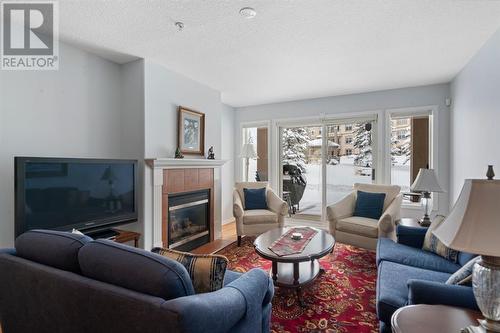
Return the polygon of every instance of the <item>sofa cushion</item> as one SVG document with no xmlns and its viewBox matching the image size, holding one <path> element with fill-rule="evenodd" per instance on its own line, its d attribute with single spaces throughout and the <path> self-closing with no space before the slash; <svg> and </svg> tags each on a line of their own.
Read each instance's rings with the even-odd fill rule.
<svg viewBox="0 0 500 333">
<path fill-rule="evenodd" d="M 340 231 L 372 238 L 378 238 L 378 220 L 362 217 L 354 216 L 342 219 L 337 222 L 336 229 Z"/>
<path fill-rule="evenodd" d="M 450 277 L 446 282 L 446 284 L 461 285 L 471 285 L 472 281 L 472 277 L 473 269 L 474 265 L 480 261 L 481 258 L 482 257 L 478 256 L 473 258 L 467 263 L 454 273 L 450 276 Z"/>
<path fill-rule="evenodd" d="M 259 210 L 253 210 L 245 211 L 245 213 L 243 217 L 243 223 L 248 225 L 251 224 L 258 224 L 277 223 L 278 221 L 278 215 L 275 213 L 269 210 L 257 209 Z"/>
<path fill-rule="evenodd" d="M 381 216 L 383 212 L 385 193 L 374 193 L 359 191 L 357 191 L 357 195 L 354 213 L 352 214 L 355 216 L 368 218 L 378 220 Z"/>
<path fill-rule="evenodd" d="M 459 265 L 443 258 L 433 253 L 409 246 L 397 243 L 387 238 L 379 238 L 377 246 L 377 265 L 379 265 L 381 261 L 385 260 L 410 266 L 451 274 L 457 271 L 460 267 Z"/>
<path fill-rule="evenodd" d="M 82 247 L 78 256 L 82 274 L 93 279 L 123 287 L 128 289 L 158 297 L 167 300 L 194 294 L 194 290 L 188 273 L 184 266 L 178 262 L 147 251 L 105 240 L 98 240 L 89 243 Z"/>
<path fill-rule="evenodd" d="M 237 279 L 243 274 L 241 273 L 229 270 L 226 270 L 226 273 L 224 279 L 224 286 L 226 286 Z"/>
<path fill-rule="evenodd" d="M 79 273 L 80 269 L 78 258 L 78 253 L 81 247 L 93 240 L 89 236 L 74 234 L 65 232 L 46 230 L 30 230 L 17 237 L 15 244 L 16 252 L 19 257 L 63 270 Z"/>
<path fill-rule="evenodd" d="M 221 255 L 201 254 L 194 254 L 157 247 L 152 249 L 152 252 L 177 261 L 183 265 L 187 270 L 190 276 L 195 292 L 200 293 L 212 292 L 221 289 L 224 284 L 224 278 L 229 259 Z"/>
<path fill-rule="evenodd" d="M 469 261 L 477 256 L 478 255 L 466 252 L 459 252 L 458 257 L 458 264 L 461 266 L 463 266 L 469 262 Z"/>
<path fill-rule="evenodd" d="M 378 268 L 377 291 L 377 315 L 380 320 L 390 325 L 392 314 L 399 308 L 407 305 L 409 292 L 407 282 L 410 279 L 415 279 L 439 282 L 443 283 L 449 278 L 450 274 L 442 272 L 438 272 L 404 265 L 388 261 L 381 261 Z"/>
<path fill-rule="evenodd" d="M 434 253 L 444 258 L 453 262 L 458 262 L 458 256 L 459 252 L 455 250 L 448 247 L 437 238 L 434 234 L 434 230 L 438 228 L 440 224 L 444 221 L 444 216 L 437 216 L 432 222 L 427 231 L 424 239 L 424 243 L 422 248 L 427 251 Z"/>
<path fill-rule="evenodd" d="M 244 192 L 245 210 L 268 209 L 266 195 L 267 188 L 263 188 L 253 189 L 245 188 L 243 190 Z"/>
</svg>

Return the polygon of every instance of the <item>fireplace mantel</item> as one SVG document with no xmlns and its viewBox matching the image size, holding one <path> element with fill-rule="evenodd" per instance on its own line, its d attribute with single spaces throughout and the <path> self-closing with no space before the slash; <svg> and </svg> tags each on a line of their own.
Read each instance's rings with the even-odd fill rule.
<svg viewBox="0 0 500 333">
<path fill-rule="evenodd" d="M 221 160 L 199 159 L 190 159 L 182 158 L 184 159 L 166 158 L 157 158 L 153 159 L 146 159 L 147 165 L 154 169 L 160 169 L 183 168 L 215 168 L 220 167 L 225 164 L 228 160 Z"/>
<path fill-rule="evenodd" d="M 215 239 L 220 238 L 221 228 L 222 223 L 221 218 L 222 205 L 221 184 L 221 174 L 220 169 L 228 160 L 191 159 L 187 158 L 180 159 L 166 158 L 145 159 L 146 164 L 150 167 L 152 171 L 151 176 L 152 184 L 153 210 L 153 227 L 152 240 L 153 246 L 163 246 L 162 235 L 162 225 L 164 218 L 164 214 L 163 210 L 164 206 L 164 181 L 165 171 L 173 169 L 213 169 L 213 184 L 214 234 Z"/>
</svg>

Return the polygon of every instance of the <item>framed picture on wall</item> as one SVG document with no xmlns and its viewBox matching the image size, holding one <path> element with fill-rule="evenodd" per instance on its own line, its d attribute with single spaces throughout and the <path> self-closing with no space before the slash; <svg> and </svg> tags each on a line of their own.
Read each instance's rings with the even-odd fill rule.
<svg viewBox="0 0 500 333">
<path fill-rule="evenodd" d="M 186 154 L 195 154 L 204 155 L 204 146 L 205 124 L 205 114 L 180 106 L 178 110 L 178 143 L 181 153 Z"/>
</svg>

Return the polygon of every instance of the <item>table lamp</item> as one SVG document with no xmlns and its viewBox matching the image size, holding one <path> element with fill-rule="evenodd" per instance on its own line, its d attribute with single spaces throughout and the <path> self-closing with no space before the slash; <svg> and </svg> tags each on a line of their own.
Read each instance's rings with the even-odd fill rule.
<svg viewBox="0 0 500 333">
<path fill-rule="evenodd" d="M 245 179 L 248 183 L 249 162 L 250 159 L 255 159 L 259 158 L 255 149 L 255 145 L 252 143 L 244 143 L 241 150 L 241 154 L 240 157 L 245 159 L 246 170 L 245 168 L 246 175 Z"/>
<path fill-rule="evenodd" d="M 493 180 L 490 176 L 488 180 L 470 179 L 465 180 L 464 185 L 457 201 L 449 215 L 435 231 L 434 235 L 438 238 L 447 246 L 453 249 L 481 255 L 481 260 L 474 265 L 472 277 L 473 291 L 478 305 L 485 319 L 479 321 L 482 326 L 467 328 L 467 332 L 500 332 L 500 180 Z"/>
<path fill-rule="evenodd" d="M 421 198 L 421 202 L 424 208 L 424 216 L 419 220 L 420 225 L 428 227 L 431 223 L 430 216 L 432 208 L 431 205 L 431 192 L 444 192 L 440 186 L 437 179 L 435 172 L 433 169 L 420 168 L 419 172 L 415 180 L 411 186 L 411 190 L 414 192 L 418 192 L 422 194 Z"/>
</svg>

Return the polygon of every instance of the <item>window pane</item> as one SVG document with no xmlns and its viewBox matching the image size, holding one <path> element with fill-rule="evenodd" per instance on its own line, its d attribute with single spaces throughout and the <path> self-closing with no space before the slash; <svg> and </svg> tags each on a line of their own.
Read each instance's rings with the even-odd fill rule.
<svg viewBox="0 0 500 333">
<path fill-rule="evenodd" d="M 251 156 L 254 151 L 255 153 L 254 157 L 248 157 L 248 169 L 247 166 L 247 158 L 243 157 L 243 162 L 242 166 L 243 170 L 243 180 L 252 182 L 255 181 L 268 181 L 268 160 L 269 156 L 268 151 L 268 131 L 267 127 L 253 127 L 251 128 L 244 128 L 242 135 L 243 135 L 242 140 L 243 144 L 252 147 L 246 147 L 245 151 Z M 242 150 L 242 156 L 244 155 Z M 248 180 L 247 177 L 247 172 L 248 174 Z"/>
<path fill-rule="evenodd" d="M 391 184 L 400 186 L 402 192 L 411 192 L 410 187 L 417 175 L 420 168 L 429 168 L 430 155 L 430 143 L 429 116 L 409 116 L 411 117 L 395 118 L 391 118 Z M 419 199 L 414 196 L 408 199 L 415 202 Z"/>
<path fill-rule="evenodd" d="M 411 183 L 410 169 L 411 167 L 411 118 L 391 119 L 391 184 L 400 186 L 403 193 L 404 192 L 409 192 Z"/>
</svg>

